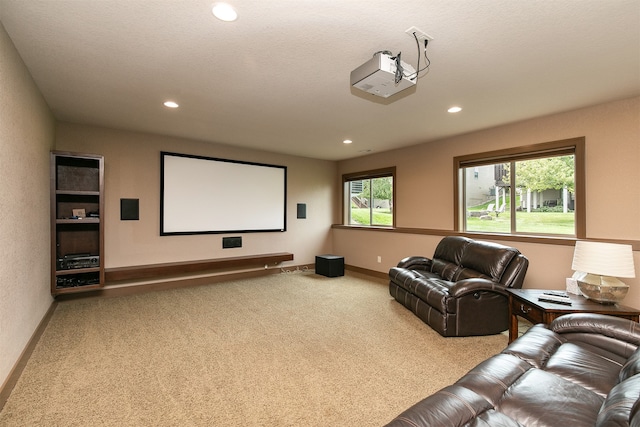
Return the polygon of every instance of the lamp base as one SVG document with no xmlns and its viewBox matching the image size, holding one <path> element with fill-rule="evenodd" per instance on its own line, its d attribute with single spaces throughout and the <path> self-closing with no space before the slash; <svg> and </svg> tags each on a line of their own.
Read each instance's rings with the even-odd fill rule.
<svg viewBox="0 0 640 427">
<path fill-rule="evenodd" d="M 620 302 L 624 299 L 630 287 L 616 278 L 608 276 L 600 276 L 586 273 L 582 273 L 576 277 L 579 289 L 584 296 L 589 299 L 602 304 L 615 304 Z"/>
</svg>

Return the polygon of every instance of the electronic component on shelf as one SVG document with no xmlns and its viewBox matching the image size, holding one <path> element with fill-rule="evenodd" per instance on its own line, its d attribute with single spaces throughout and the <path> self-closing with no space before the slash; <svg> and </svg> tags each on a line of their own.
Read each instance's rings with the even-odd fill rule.
<svg viewBox="0 0 640 427">
<path fill-rule="evenodd" d="M 66 288 L 86 286 L 92 285 L 96 285 L 100 284 L 99 279 L 82 279 L 75 277 L 71 276 L 67 277 L 66 276 L 56 277 L 56 288 Z"/>
<path fill-rule="evenodd" d="M 57 259 L 57 270 L 64 270 L 86 268 L 92 268 L 100 266 L 100 259 L 99 255 L 83 254 L 69 254 Z"/>
</svg>

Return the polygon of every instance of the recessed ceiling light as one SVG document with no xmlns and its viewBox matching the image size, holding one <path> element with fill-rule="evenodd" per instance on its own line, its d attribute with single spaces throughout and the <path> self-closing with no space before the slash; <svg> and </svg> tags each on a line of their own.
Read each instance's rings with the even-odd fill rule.
<svg viewBox="0 0 640 427">
<path fill-rule="evenodd" d="M 342 141 L 344 142 L 342 143 L 347 144 L 351 144 L 353 141 L 349 139 L 346 139 Z"/>
<path fill-rule="evenodd" d="M 169 108 L 178 108 L 179 106 L 180 105 L 173 101 L 165 101 L 163 105 Z"/>
<path fill-rule="evenodd" d="M 456 113 L 461 111 L 462 109 L 463 108 L 456 106 L 454 106 L 446 110 L 450 113 Z"/>
<path fill-rule="evenodd" d="M 212 12 L 214 16 L 223 21 L 227 22 L 231 22 L 236 20 L 238 16 L 234 8 L 230 5 L 226 3 L 215 3 L 212 8 Z"/>
</svg>

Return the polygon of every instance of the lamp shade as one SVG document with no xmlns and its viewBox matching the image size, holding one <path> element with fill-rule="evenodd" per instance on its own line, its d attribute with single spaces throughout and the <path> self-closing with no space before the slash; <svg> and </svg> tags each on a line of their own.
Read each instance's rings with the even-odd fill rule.
<svg viewBox="0 0 640 427">
<path fill-rule="evenodd" d="M 635 277 L 635 272 L 632 247 L 631 245 L 598 242 L 586 241 L 577 241 L 575 247 L 572 268 L 575 271 L 605 276 L 630 278 Z"/>
</svg>

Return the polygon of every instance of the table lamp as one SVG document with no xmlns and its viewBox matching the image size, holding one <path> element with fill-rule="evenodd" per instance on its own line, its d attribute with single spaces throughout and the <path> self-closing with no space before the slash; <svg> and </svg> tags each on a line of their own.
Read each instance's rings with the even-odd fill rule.
<svg viewBox="0 0 640 427">
<path fill-rule="evenodd" d="M 614 304 L 620 302 L 627 294 L 629 286 L 621 281 L 616 277 L 631 278 L 635 277 L 635 272 L 632 247 L 631 245 L 586 241 L 577 241 L 575 247 L 572 268 L 575 272 L 573 278 L 577 280 L 578 286 L 583 295 L 589 299 L 604 304 Z"/>
</svg>

